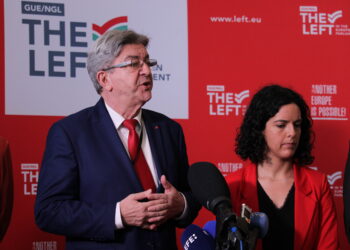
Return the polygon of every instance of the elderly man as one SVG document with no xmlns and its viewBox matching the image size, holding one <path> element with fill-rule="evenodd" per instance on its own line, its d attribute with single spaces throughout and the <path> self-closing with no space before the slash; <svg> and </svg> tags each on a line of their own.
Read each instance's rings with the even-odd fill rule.
<svg viewBox="0 0 350 250">
<path fill-rule="evenodd" d="M 175 227 L 183 227 L 191 223 L 198 213 L 199 206 L 188 189 L 187 178 L 188 160 L 183 132 L 179 124 L 163 115 L 141 107 L 151 99 L 153 85 L 151 67 L 157 64 L 156 60 L 150 59 L 147 50 L 149 38 L 131 31 L 123 31 L 111 30 L 99 38 L 88 56 L 87 68 L 96 90 L 101 97 L 97 104 L 65 118 L 54 124 L 49 132 L 39 180 L 35 211 L 36 224 L 44 231 L 66 236 L 66 249 L 177 249 Z"/>
</svg>

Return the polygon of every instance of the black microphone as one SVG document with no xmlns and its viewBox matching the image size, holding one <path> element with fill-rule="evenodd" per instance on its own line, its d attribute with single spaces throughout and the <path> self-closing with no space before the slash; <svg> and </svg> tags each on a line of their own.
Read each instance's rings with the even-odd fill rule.
<svg viewBox="0 0 350 250">
<path fill-rule="evenodd" d="M 191 188 L 192 192 L 197 200 L 205 207 L 216 215 L 219 204 L 224 203 L 224 206 L 231 209 L 230 193 L 228 187 L 224 178 L 220 172 L 213 163 L 206 162 L 198 162 L 191 165 L 188 172 L 188 181 Z"/>
<path fill-rule="evenodd" d="M 244 241 L 249 232 L 249 225 L 245 219 L 237 216 L 232 212 L 232 208 L 229 189 L 223 176 L 214 164 L 207 162 L 198 162 L 190 166 L 188 173 L 188 182 L 195 198 L 205 207 L 216 215 L 216 235 L 217 249 L 230 249 L 230 245 L 234 248 L 238 249 L 240 243 Z M 238 229 L 234 233 L 230 230 L 234 228 Z"/>
</svg>

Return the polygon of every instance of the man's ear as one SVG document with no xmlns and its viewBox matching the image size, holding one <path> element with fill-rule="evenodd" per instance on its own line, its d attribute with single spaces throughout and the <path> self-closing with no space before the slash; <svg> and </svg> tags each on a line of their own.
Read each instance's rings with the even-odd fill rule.
<svg viewBox="0 0 350 250">
<path fill-rule="evenodd" d="M 104 90 L 105 89 L 106 91 L 110 91 L 112 90 L 112 86 L 110 81 L 109 74 L 105 71 L 99 71 L 98 73 L 97 71 L 96 78 L 97 80 Z"/>
</svg>

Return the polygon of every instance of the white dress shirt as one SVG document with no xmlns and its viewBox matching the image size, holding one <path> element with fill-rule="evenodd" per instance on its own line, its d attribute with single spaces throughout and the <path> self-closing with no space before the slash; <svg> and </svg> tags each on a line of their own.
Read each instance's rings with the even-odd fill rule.
<svg viewBox="0 0 350 250">
<path fill-rule="evenodd" d="M 141 129 L 143 130 L 143 136 L 141 144 L 141 148 L 144 154 L 147 163 L 149 167 L 154 181 L 157 188 L 159 185 L 159 180 L 151 152 L 150 146 L 146 130 L 144 126 L 140 126 L 140 124 L 143 124 L 141 117 L 142 117 L 142 109 L 135 118 L 138 122 L 136 129 L 136 131 L 140 137 Z M 105 103 L 108 112 L 113 122 L 119 136 L 126 150 L 129 155 L 128 148 L 128 140 L 129 130 L 122 125 L 125 119 L 125 118 L 115 111 Z M 120 208 L 120 202 L 117 203 L 115 218 L 116 227 L 119 229 L 124 228 L 121 217 Z"/>
<path fill-rule="evenodd" d="M 160 185 L 160 181 L 154 162 L 146 129 L 143 124 L 142 117 L 142 109 L 135 118 L 138 122 L 136 129 L 136 131 L 140 137 L 141 132 L 141 128 L 143 130 L 142 137 L 141 148 L 144 154 L 147 163 L 150 169 L 156 188 Z M 129 155 L 128 148 L 128 140 L 129 130 L 122 125 L 125 119 L 125 118 L 115 111 L 109 106 L 105 103 L 108 112 L 113 122 L 119 136 L 126 150 Z M 122 229 L 124 227 L 121 216 L 120 207 L 120 202 L 118 202 L 116 207 L 115 218 L 115 224 L 117 229 Z M 180 217 L 176 219 L 181 219 L 186 215 L 187 209 L 187 202 L 185 196 L 180 192 L 184 199 L 185 203 L 185 208 Z"/>
</svg>

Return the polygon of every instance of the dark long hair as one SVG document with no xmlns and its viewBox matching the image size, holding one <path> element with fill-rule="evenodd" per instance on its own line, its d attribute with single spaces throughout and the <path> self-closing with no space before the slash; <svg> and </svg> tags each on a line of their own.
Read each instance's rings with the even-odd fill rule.
<svg viewBox="0 0 350 250">
<path fill-rule="evenodd" d="M 262 163 L 266 158 L 267 146 L 263 134 L 267 121 L 277 113 L 281 107 L 281 106 L 293 103 L 299 107 L 301 115 L 301 133 L 298 147 L 293 157 L 293 162 L 299 166 L 311 164 L 315 158 L 311 155 L 314 139 L 314 134 L 312 130 L 312 122 L 308 105 L 305 102 L 301 95 L 290 89 L 277 85 L 270 85 L 264 87 L 254 95 L 247 110 L 236 138 L 235 152 L 244 160 L 250 159 L 250 161 L 256 164 Z"/>
</svg>

